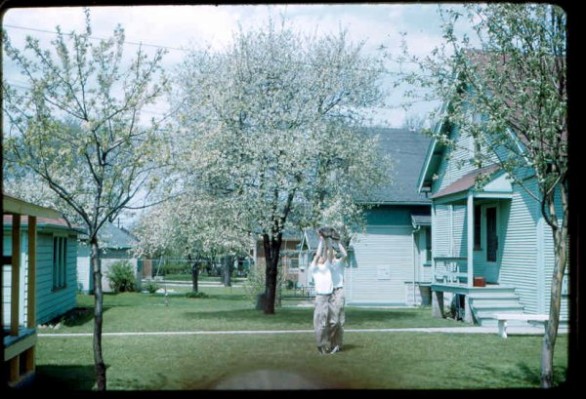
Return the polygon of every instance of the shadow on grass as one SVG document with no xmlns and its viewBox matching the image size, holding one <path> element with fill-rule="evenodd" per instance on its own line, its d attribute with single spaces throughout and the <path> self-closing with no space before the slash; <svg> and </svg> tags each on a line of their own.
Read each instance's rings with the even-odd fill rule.
<svg viewBox="0 0 586 399">
<path fill-rule="evenodd" d="M 478 368 L 482 370 L 495 381 L 503 382 L 510 385 L 502 388 L 525 386 L 525 385 L 537 388 L 540 386 L 541 379 L 540 374 L 541 370 L 537 367 L 531 367 L 524 362 L 517 362 L 514 370 L 491 367 L 484 365 L 479 365 Z M 554 372 L 554 386 L 562 384 L 566 382 L 566 375 L 567 369 L 563 367 L 555 367 Z"/>
<path fill-rule="evenodd" d="M 214 300 L 231 301 L 233 302 L 246 301 L 246 296 L 242 295 L 226 294 L 220 294 L 212 293 L 214 294 L 206 293 L 208 295 L 204 298 L 207 299 Z M 198 298 L 193 298 L 196 299 Z"/>
<path fill-rule="evenodd" d="M 216 321 L 219 319 L 229 320 L 235 323 L 242 323 L 244 324 L 257 321 L 269 326 L 277 324 L 284 323 L 291 327 L 301 327 L 306 328 L 311 325 L 312 321 L 313 308 L 279 308 L 274 315 L 268 315 L 256 309 L 241 309 L 218 311 L 211 312 L 207 311 L 194 311 L 184 312 L 183 315 L 186 319 L 203 321 L 208 320 Z M 358 327 L 366 324 L 381 323 L 401 323 L 418 319 L 418 315 L 400 310 L 347 309 L 346 314 L 346 319 L 352 321 L 352 327 Z"/>
<path fill-rule="evenodd" d="M 52 320 L 45 324 L 54 325 L 62 322 L 67 327 L 81 326 L 93 320 L 94 318 L 94 307 L 77 307 L 72 309 L 64 314 Z M 112 306 L 103 306 L 103 313 L 112 308 Z"/>
<path fill-rule="evenodd" d="M 519 363 L 517 366 L 522 373 L 525 381 L 529 382 L 534 385 L 539 386 L 541 382 L 541 369 L 533 369 L 529 367 L 524 363 Z M 567 382 L 566 375 L 567 377 L 567 368 L 563 367 L 554 367 L 553 377 L 554 381 L 554 385 L 559 385 Z"/>
<path fill-rule="evenodd" d="M 71 365 L 66 366 L 52 365 L 47 365 L 43 366 L 37 366 L 34 381 L 31 387 L 35 390 L 51 390 L 55 389 L 55 392 L 67 390 L 92 390 L 95 383 L 95 369 L 93 365 L 81 365 L 77 366 Z"/>
</svg>

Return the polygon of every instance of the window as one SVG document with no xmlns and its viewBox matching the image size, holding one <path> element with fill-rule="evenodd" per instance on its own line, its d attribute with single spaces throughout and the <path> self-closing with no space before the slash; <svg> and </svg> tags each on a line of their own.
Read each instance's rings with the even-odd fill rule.
<svg viewBox="0 0 586 399">
<path fill-rule="evenodd" d="M 481 250 L 481 208 L 478 204 L 474 208 L 474 250 Z"/>
<path fill-rule="evenodd" d="M 66 270 L 67 248 L 67 238 L 63 237 L 55 236 L 53 242 L 53 290 L 57 290 L 62 289 L 66 287 Z"/>
<path fill-rule="evenodd" d="M 427 227 L 429 228 L 425 228 L 426 248 L 426 258 L 425 262 L 431 262 L 432 258 L 432 243 L 431 232 L 431 228 Z"/>
</svg>

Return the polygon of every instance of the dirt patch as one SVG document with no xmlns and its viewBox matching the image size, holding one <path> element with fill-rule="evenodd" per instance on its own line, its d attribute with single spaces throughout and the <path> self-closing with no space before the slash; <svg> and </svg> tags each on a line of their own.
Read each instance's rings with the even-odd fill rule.
<svg viewBox="0 0 586 399">
<path fill-rule="evenodd" d="M 341 387 L 329 382 L 321 380 L 316 377 L 311 377 L 294 372 L 279 370 L 274 370 L 260 369 L 231 375 L 213 383 L 208 389 L 221 390 L 295 390 L 320 389 L 340 389 Z"/>
</svg>

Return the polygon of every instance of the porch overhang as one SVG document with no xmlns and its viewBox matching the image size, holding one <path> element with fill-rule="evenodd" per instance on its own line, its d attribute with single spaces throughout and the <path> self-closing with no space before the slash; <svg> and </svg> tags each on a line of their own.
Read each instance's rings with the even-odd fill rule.
<svg viewBox="0 0 586 399">
<path fill-rule="evenodd" d="M 466 204 L 469 198 L 480 199 L 511 199 L 513 195 L 513 189 L 507 174 L 500 170 L 499 165 L 490 165 L 490 166 L 472 171 L 436 193 L 432 197 L 433 202 L 437 204 Z M 482 178 L 489 179 L 482 187 L 477 187 L 477 181 Z"/>
<path fill-rule="evenodd" d="M 431 227 L 431 215 L 430 215 L 411 214 L 411 219 L 412 225 L 414 229 L 418 229 L 422 227 Z"/>
<path fill-rule="evenodd" d="M 2 198 L 3 208 L 3 214 L 11 214 L 26 215 L 36 217 L 41 217 L 53 219 L 59 219 L 62 217 L 60 213 L 52 209 L 36 205 L 6 194 L 3 194 Z"/>
</svg>

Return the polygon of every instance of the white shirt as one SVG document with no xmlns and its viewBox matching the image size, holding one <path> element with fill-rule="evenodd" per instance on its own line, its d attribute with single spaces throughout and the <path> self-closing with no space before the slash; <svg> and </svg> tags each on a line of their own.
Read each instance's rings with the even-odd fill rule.
<svg viewBox="0 0 586 399">
<path fill-rule="evenodd" d="M 333 288 L 340 288 L 344 286 L 344 273 L 345 259 L 340 259 L 338 260 L 334 260 L 331 267 L 331 271 L 333 286 Z"/>
<path fill-rule="evenodd" d="M 330 295 L 333 291 L 333 286 L 331 268 L 331 263 L 328 261 L 322 264 L 313 261 L 308 270 L 311 274 L 313 278 L 315 290 L 316 294 L 323 295 Z"/>
</svg>

